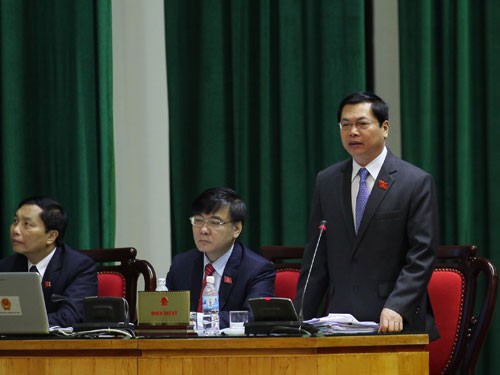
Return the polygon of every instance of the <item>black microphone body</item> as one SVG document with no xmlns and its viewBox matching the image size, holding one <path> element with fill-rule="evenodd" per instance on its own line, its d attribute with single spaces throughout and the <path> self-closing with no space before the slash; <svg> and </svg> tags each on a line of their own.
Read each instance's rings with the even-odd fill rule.
<svg viewBox="0 0 500 375">
<path fill-rule="evenodd" d="M 115 327 L 128 327 L 129 323 L 129 310 L 128 301 L 122 297 L 101 297 L 97 296 L 79 297 L 69 297 L 58 294 L 52 294 L 50 298 L 51 302 L 57 303 L 60 302 L 83 302 L 83 322 L 79 322 L 73 323 L 73 327 L 78 330 L 89 329 L 93 329 L 107 327 L 111 325 L 115 325 Z"/>
<path fill-rule="evenodd" d="M 57 303 L 58 302 L 72 301 L 76 301 L 78 302 L 82 301 L 87 297 L 68 297 L 63 295 L 57 294 L 52 294 L 49 301 Z"/>
<path fill-rule="evenodd" d="M 322 235 L 326 228 L 327 221 L 323 219 L 320 223 L 319 228 L 319 233 L 318 237 L 309 269 L 304 286 L 302 293 L 299 312 L 299 321 L 302 322 L 303 320 L 303 315 L 304 299 L 307 289 L 308 284 L 312 270 L 314 265 L 315 259 L 319 246 Z"/>
</svg>

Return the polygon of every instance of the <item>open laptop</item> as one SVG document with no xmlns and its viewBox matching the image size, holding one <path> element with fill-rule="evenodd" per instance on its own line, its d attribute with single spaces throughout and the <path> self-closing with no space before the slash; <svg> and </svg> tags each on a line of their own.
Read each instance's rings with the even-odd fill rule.
<svg viewBox="0 0 500 375">
<path fill-rule="evenodd" d="M 39 274 L 35 272 L 8 272 L 4 273 L 0 273 L 0 335 L 20 335 L 43 334 L 49 334 L 49 328 L 48 319 L 41 284 L 41 278 Z"/>
</svg>

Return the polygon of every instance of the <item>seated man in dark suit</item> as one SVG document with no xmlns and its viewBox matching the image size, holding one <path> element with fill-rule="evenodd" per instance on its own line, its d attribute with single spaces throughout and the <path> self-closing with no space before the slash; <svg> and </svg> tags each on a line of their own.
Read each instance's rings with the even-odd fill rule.
<svg viewBox="0 0 500 375">
<path fill-rule="evenodd" d="M 178 255 L 174 258 L 166 279 L 166 285 L 169 290 L 189 290 L 191 311 L 201 312 L 200 298 L 202 285 L 206 266 L 214 268 L 215 283 L 219 294 L 220 316 L 220 328 L 226 328 L 229 324 L 229 311 L 242 310 L 248 310 L 248 298 L 274 296 L 275 270 L 273 264 L 255 253 L 247 247 L 236 240 L 241 235 L 246 215 L 246 206 L 239 196 L 231 189 L 224 187 L 207 189 L 193 201 L 191 222 L 196 249 Z"/>
<path fill-rule="evenodd" d="M 83 297 L 97 296 L 97 273 L 96 266 L 93 260 L 64 244 L 64 236 L 67 223 L 67 217 L 62 207 L 52 199 L 44 197 L 33 197 L 21 201 L 19 205 L 10 228 L 11 243 L 15 254 L 8 256 L 0 261 L 0 272 L 38 272 L 42 278 L 42 287 L 50 326 L 56 326 L 67 327 L 83 320 Z M 51 300 L 52 295 L 61 295 L 69 298 L 60 302 L 55 302 Z"/>
</svg>

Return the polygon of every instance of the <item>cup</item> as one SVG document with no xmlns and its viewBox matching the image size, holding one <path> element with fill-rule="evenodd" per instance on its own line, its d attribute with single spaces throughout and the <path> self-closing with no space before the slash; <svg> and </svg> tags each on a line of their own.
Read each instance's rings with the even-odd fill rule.
<svg viewBox="0 0 500 375">
<path fill-rule="evenodd" d="M 245 332 L 244 324 L 248 322 L 248 311 L 230 311 L 229 315 L 230 321 L 230 329 L 236 331 L 243 333 Z"/>
<path fill-rule="evenodd" d="M 192 311 L 190 312 L 189 313 L 189 324 L 193 326 L 193 332 L 194 330 L 197 334 L 199 329 L 203 328 L 203 321 L 200 322 L 200 317 L 202 314 L 195 312 L 197 311 Z"/>
</svg>

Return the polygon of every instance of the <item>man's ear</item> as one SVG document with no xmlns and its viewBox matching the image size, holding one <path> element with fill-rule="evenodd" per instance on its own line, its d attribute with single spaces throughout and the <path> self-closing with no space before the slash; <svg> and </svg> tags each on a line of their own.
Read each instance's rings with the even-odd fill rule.
<svg viewBox="0 0 500 375">
<path fill-rule="evenodd" d="M 236 221 L 238 222 L 234 222 L 233 225 L 234 230 L 233 232 L 233 236 L 235 239 L 239 237 L 242 231 L 243 225 L 241 221 Z"/>
<path fill-rule="evenodd" d="M 387 139 L 389 133 L 390 125 L 389 121 L 387 119 L 382 125 L 382 127 L 384 131 L 384 139 Z"/>
<path fill-rule="evenodd" d="M 59 234 L 60 233 L 56 230 L 50 230 L 48 233 L 47 241 L 47 245 L 51 245 L 55 243 L 57 238 L 58 238 Z"/>
</svg>

